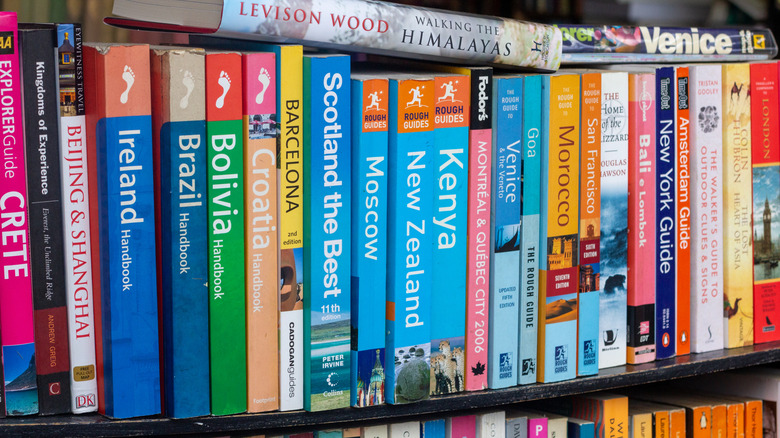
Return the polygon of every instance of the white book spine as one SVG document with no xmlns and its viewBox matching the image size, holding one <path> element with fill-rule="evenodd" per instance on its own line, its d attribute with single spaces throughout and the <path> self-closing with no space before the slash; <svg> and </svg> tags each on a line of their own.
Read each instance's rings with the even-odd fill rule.
<svg viewBox="0 0 780 438">
<path fill-rule="evenodd" d="M 477 420 L 478 420 L 476 436 L 478 438 L 505 438 L 506 434 L 506 420 L 504 411 L 496 411 L 478 415 Z"/>
<path fill-rule="evenodd" d="M 388 438 L 388 427 L 385 423 L 381 425 L 367 426 L 361 428 L 361 438 Z"/>
<path fill-rule="evenodd" d="M 691 283 L 691 352 L 696 353 L 724 349 L 723 300 L 723 177 L 722 102 L 721 65 L 691 66 L 689 76 L 691 123 L 690 131 L 691 183 L 692 196 L 691 203 L 691 265 L 690 269 Z"/>
<path fill-rule="evenodd" d="M 60 131 L 61 139 L 61 161 L 63 224 L 67 297 L 67 308 L 70 364 L 71 398 L 71 410 L 77 414 L 97 411 L 97 391 L 95 337 L 92 278 L 89 203 L 89 189 L 87 179 L 86 123 L 83 115 L 61 117 Z"/>
<path fill-rule="evenodd" d="M 420 425 L 420 421 L 409 421 L 411 422 L 398 423 L 390 424 L 390 438 L 421 438 Z"/>
<path fill-rule="evenodd" d="M 280 386 L 280 411 L 303 410 L 303 350 L 302 346 L 303 338 L 303 309 L 280 312 Z"/>
</svg>

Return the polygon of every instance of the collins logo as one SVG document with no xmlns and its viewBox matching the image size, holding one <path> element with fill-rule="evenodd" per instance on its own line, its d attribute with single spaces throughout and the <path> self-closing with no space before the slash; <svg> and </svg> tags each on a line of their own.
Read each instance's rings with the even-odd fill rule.
<svg viewBox="0 0 780 438">
<path fill-rule="evenodd" d="M 4 55 L 7 54 L 13 54 L 14 50 L 13 32 L 0 32 L 0 54 Z"/>
<path fill-rule="evenodd" d="M 87 394 L 85 395 L 81 395 L 76 397 L 76 402 L 77 408 L 92 407 L 96 406 L 96 394 Z"/>
<path fill-rule="evenodd" d="M 331 387 L 335 387 L 337 386 L 339 382 L 338 377 L 338 373 L 336 372 L 332 372 L 328 375 L 327 380 L 327 384 Z"/>
</svg>

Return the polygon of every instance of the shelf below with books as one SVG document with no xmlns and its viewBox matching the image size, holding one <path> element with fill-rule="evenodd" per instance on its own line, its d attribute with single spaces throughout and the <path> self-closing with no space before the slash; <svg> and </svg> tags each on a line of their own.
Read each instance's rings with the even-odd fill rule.
<svg viewBox="0 0 780 438">
<path fill-rule="evenodd" d="M 399 421 L 405 417 L 443 414 L 448 416 L 460 411 L 496 407 L 523 402 L 637 385 L 780 362 L 780 341 L 747 347 L 689 355 L 633 366 L 620 366 L 602 370 L 598 375 L 556 383 L 521 386 L 499 390 L 489 390 L 438 397 L 419 403 L 400 405 L 387 405 L 357 409 L 353 408 L 309 413 L 302 411 L 203 417 L 188 419 L 171 419 L 160 417 L 149 417 L 126 420 L 111 420 L 98 415 L 10 417 L 0 421 L 0 436 L 84 436 L 205 434 L 212 433 L 248 432 L 289 434 L 293 431 L 307 431 L 329 428 L 355 421 L 389 423 Z"/>
</svg>

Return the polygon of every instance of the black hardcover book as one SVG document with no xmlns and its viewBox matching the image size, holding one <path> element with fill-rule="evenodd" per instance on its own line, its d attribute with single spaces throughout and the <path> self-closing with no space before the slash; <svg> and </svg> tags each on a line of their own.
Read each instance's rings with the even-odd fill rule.
<svg viewBox="0 0 780 438">
<path fill-rule="evenodd" d="M 56 27 L 52 25 L 34 24 L 19 24 L 19 37 L 22 77 L 29 226 L 30 230 L 30 249 L 35 329 L 35 348 L 39 409 L 40 415 L 70 413 L 70 396 L 68 332 L 64 259 L 59 149 L 59 107 Z"/>
</svg>

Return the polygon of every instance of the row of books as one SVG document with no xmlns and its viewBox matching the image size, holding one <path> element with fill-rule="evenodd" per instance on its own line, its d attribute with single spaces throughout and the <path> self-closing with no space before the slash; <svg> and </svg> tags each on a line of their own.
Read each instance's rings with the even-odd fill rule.
<svg viewBox="0 0 780 438">
<path fill-rule="evenodd" d="M 751 189 L 768 206 L 772 184 L 749 172 L 752 166 L 780 180 L 777 120 L 762 122 L 762 130 L 749 130 L 749 118 L 777 117 L 777 65 L 773 63 L 652 68 L 637 72 L 564 72 L 554 75 L 493 75 L 492 69 L 425 65 L 412 74 L 355 64 L 345 55 L 303 55 L 302 48 L 198 37 L 193 43 L 247 52 L 90 43 L 82 48 L 79 27 L 51 26 L 23 26 L 20 32 L 22 75 L 11 67 L 19 63 L 13 14 L 4 13 L 9 33 L 7 95 L 24 83 L 23 96 L 6 99 L 3 200 L 14 200 L 15 212 L 5 212 L 0 297 L 6 412 L 15 414 L 99 411 L 114 418 L 151 415 L 163 412 L 174 417 L 300 409 L 318 410 L 417 401 L 436 395 L 593 375 L 601 368 L 682 354 L 752 343 L 753 264 L 772 267 L 775 252 L 764 221 L 765 252 L 752 254 Z M 756 274 L 762 312 L 775 308 L 771 282 Z M 755 334 L 758 342 L 774 339 L 774 314 L 761 314 Z M 729 199 L 731 177 L 722 177 L 720 169 L 748 171 L 735 178 L 752 186 Z M 773 168 L 748 155 L 751 138 L 774 155 Z M 728 242 L 744 245 L 735 263 Z M 750 80 L 750 70 L 769 69 L 759 79 Z M 739 154 L 728 153 L 725 139 L 732 140 Z M 741 220 L 725 221 L 731 207 Z M 747 234 L 729 229 L 733 225 L 748 226 Z"/>
<path fill-rule="evenodd" d="M 358 437 L 365 438 L 471 438 L 475 437 L 548 438 L 620 437 L 631 438 L 671 437 L 707 438 L 714 437 L 774 437 L 773 425 L 766 421 L 768 415 L 774 421 L 772 402 L 747 394 L 725 395 L 702 389 L 693 382 L 681 384 L 668 384 L 635 388 L 625 394 L 617 393 L 592 393 L 578 396 L 529 402 L 492 411 L 468 414 L 342 429 L 334 429 L 289 435 L 295 438 L 315 437 L 340 438 Z M 718 375 L 718 380 L 737 381 L 740 376 Z"/>
</svg>

